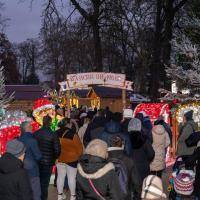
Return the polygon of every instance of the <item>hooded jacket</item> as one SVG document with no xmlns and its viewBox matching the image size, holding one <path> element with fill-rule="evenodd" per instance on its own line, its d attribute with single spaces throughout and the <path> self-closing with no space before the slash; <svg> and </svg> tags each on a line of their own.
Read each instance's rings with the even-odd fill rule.
<svg viewBox="0 0 200 200">
<path fill-rule="evenodd" d="M 141 132 L 130 132 L 130 137 L 133 150 L 131 155 L 137 168 L 139 173 L 142 180 L 150 174 L 150 164 L 153 159 L 155 155 L 155 153 L 151 144 L 149 140 L 144 136 L 143 136 Z"/>
<path fill-rule="evenodd" d="M 188 121 L 183 125 L 184 124 L 180 124 L 179 129 L 179 135 L 177 149 L 177 155 L 179 156 L 188 155 L 192 155 L 194 151 L 195 147 L 187 147 L 186 142 L 185 144 L 185 140 L 194 132 L 197 131 L 198 127 L 197 123 L 194 122 L 194 120 L 190 120 Z"/>
<path fill-rule="evenodd" d="M 152 145 L 155 152 L 155 156 L 150 166 L 151 171 L 159 171 L 164 169 L 165 167 L 166 150 L 167 148 L 170 144 L 170 139 L 168 133 L 167 133 L 162 125 L 155 125 L 152 131 L 153 139 L 153 143 Z"/>
<path fill-rule="evenodd" d="M 108 144 L 108 147 L 111 147 L 111 139 L 114 135 L 118 135 L 121 136 L 125 143 L 125 145 L 124 149 L 127 155 L 130 155 L 132 150 L 132 148 L 128 132 L 122 132 L 120 123 L 116 122 L 112 120 L 106 124 L 105 127 L 105 131 L 101 134 L 99 139 L 103 140 L 104 141 Z"/>
<path fill-rule="evenodd" d="M 162 125 L 167 133 L 168 133 L 170 140 L 170 144 L 172 147 L 172 138 L 173 136 L 171 128 L 169 124 L 167 123 L 162 119 L 158 120 L 157 119 L 154 123 L 154 125 Z"/>
<path fill-rule="evenodd" d="M 128 185 L 127 183 L 128 189 L 127 187 L 128 195 L 126 196 L 126 200 L 130 200 L 131 198 L 131 193 L 133 193 L 135 198 L 136 199 L 140 197 L 140 194 L 142 185 L 142 181 L 137 169 L 137 168 L 133 160 L 125 154 L 123 148 L 117 147 L 110 147 L 108 150 L 108 156 L 109 154 L 108 161 L 109 159 L 112 163 L 112 158 L 120 160 L 123 162 L 124 166 L 126 166 L 128 181 Z"/>
<path fill-rule="evenodd" d="M 124 198 L 122 195 L 118 181 L 117 175 L 115 173 L 113 164 L 108 162 L 105 159 L 95 156 L 85 154 L 81 159 L 79 165 L 78 163 L 77 184 L 77 200 L 98 200 L 100 199 L 91 186 L 88 179 L 91 179 L 97 191 L 107 200 L 124 200 Z"/>
<path fill-rule="evenodd" d="M 26 172 L 23 168 L 23 163 L 18 159 L 11 154 L 9 153 L 5 153 L 0 159 L 0 199 L 3 200 L 33 200 L 31 187 L 30 184 L 28 176 Z"/>
</svg>

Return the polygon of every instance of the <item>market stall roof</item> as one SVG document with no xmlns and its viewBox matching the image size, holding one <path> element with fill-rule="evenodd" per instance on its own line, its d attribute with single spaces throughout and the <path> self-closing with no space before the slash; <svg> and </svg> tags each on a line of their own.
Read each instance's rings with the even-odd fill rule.
<svg viewBox="0 0 200 200">
<path fill-rule="evenodd" d="M 71 94 L 72 93 L 74 92 L 76 96 L 78 96 L 80 98 L 87 98 L 87 95 L 90 90 L 91 89 L 76 89 L 74 90 L 70 90 Z"/>
<path fill-rule="evenodd" d="M 93 86 L 91 90 L 89 92 L 87 96 L 89 96 L 91 91 L 93 90 L 96 94 L 98 96 L 101 98 L 121 98 L 122 96 L 122 89 L 116 88 L 107 87 L 101 86 Z M 127 91 L 126 94 L 127 98 L 129 98 L 132 92 Z"/>
<path fill-rule="evenodd" d="M 44 97 L 45 93 L 40 85 L 6 85 L 5 87 L 6 93 L 8 96 L 12 94 L 14 91 L 14 100 L 36 100 L 36 99 Z"/>
</svg>

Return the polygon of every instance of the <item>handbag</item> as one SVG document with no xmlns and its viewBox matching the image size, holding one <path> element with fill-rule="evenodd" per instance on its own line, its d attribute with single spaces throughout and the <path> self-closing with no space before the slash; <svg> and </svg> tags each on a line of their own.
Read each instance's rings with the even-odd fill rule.
<svg viewBox="0 0 200 200">
<path fill-rule="evenodd" d="M 106 200 L 98 191 L 94 185 L 91 179 L 89 177 L 88 179 L 89 183 L 91 187 L 93 190 L 101 200 Z"/>
<path fill-rule="evenodd" d="M 191 195 L 193 193 L 194 187 L 193 185 L 195 180 L 195 173 L 191 170 L 181 170 L 178 174 L 175 172 L 173 173 L 174 183 L 174 189 L 177 194 L 179 194 L 187 196 Z"/>
<path fill-rule="evenodd" d="M 197 144 L 200 140 L 200 132 L 193 132 L 185 141 L 185 142 L 188 148 L 189 147 L 197 146 Z"/>
</svg>

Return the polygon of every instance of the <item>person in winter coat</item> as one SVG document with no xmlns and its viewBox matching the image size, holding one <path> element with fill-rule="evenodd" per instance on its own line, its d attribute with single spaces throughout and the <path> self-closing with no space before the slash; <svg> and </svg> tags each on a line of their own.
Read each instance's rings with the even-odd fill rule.
<svg viewBox="0 0 200 200">
<path fill-rule="evenodd" d="M 154 158 L 155 154 L 152 145 L 148 139 L 144 136 L 142 134 L 142 125 L 140 120 L 136 118 L 133 118 L 129 123 L 128 129 L 132 146 L 133 150 L 131 155 L 141 177 L 142 181 L 143 181 L 145 177 L 147 177 L 150 173 L 150 164 Z"/>
<path fill-rule="evenodd" d="M 153 143 L 152 145 L 155 152 L 155 156 L 153 160 L 150 165 L 151 173 L 153 175 L 155 175 L 161 178 L 162 178 L 162 172 L 165 168 L 166 167 L 165 162 L 166 154 L 166 150 L 170 144 L 170 139 L 168 133 L 167 133 L 162 125 L 155 125 L 152 131 L 153 139 Z"/>
<path fill-rule="evenodd" d="M 167 197 L 165 193 L 164 193 L 162 181 L 160 178 L 154 175 L 150 175 L 146 177 L 143 182 L 141 197 L 142 200 L 167 200 Z"/>
<path fill-rule="evenodd" d="M 18 140 L 22 142 L 26 146 L 26 150 L 24 162 L 24 168 L 27 170 L 29 177 L 33 194 L 34 200 L 41 200 L 41 188 L 40 184 L 39 171 L 38 162 L 41 160 L 42 156 L 42 155 L 39 149 L 37 142 L 32 133 L 32 126 L 30 122 L 29 122 L 26 121 L 21 124 L 21 135 Z"/>
<path fill-rule="evenodd" d="M 59 139 L 57 135 L 53 132 L 52 132 L 50 128 L 52 120 L 48 115 L 43 118 L 43 127 L 34 133 L 34 136 L 38 142 L 39 148 L 42 154 L 42 158 L 39 163 L 40 180 L 41 188 L 41 200 L 47 200 L 48 196 L 48 188 L 52 171 L 54 165 L 56 160 L 59 156 L 61 152 L 61 148 Z"/>
<path fill-rule="evenodd" d="M 14 140 L 9 141 L 6 145 L 6 152 L 0 159 L 0 199 L 3 200 L 33 200 L 32 192 L 30 183 L 28 175 L 26 171 L 23 167 L 23 162 L 25 154 L 26 148 L 24 144 L 15 138 Z"/>
<path fill-rule="evenodd" d="M 84 120 L 83 126 L 81 126 L 78 132 L 79 137 L 83 145 L 83 139 L 88 126 L 90 122 L 90 119 L 88 118 L 86 112 L 85 115 L 86 113 L 85 117 L 82 116 L 81 119 L 84 118 Z"/>
<path fill-rule="evenodd" d="M 197 200 L 200 200 L 200 141 L 199 141 L 196 148 L 194 152 L 186 161 L 186 166 L 192 167 L 190 166 L 196 166 L 196 174 L 195 176 L 194 191 L 195 196 L 196 194 Z"/>
<path fill-rule="evenodd" d="M 125 197 L 126 200 L 131 200 L 133 195 L 134 199 L 139 199 L 142 185 L 142 182 L 140 176 L 133 160 L 124 153 L 124 142 L 122 138 L 119 136 L 117 135 L 112 137 L 112 143 L 111 147 L 108 148 L 108 159 L 111 163 L 112 162 L 117 160 L 117 163 L 121 163 L 122 161 L 122 167 L 126 168 L 123 170 L 126 172 L 127 178 L 126 176 L 127 180 L 126 187 L 127 193 Z M 114 163 L 113 163 L 114 165 L 116 164 Z"/>
<path fill-rule="evenodd" d="M 65 194 L 63 192 L 65 180 L 66 175 L 67 175 L 69 188 L 71 197 L 70 196 L 70 200 L 75 200 L 76 198 L 76 181 L 77 167 L 78 161 L 83 151 L 82 144 L 79 137 L 77 133 L 75 133 L 73 129 L 71 129 L 70 123 L 70 119 L 66 118 L 64 120 L 63 126 L 56 132 L 58 135 L 60 139 L 61 145 L 61 153 L 58 159 L 57 168 L 57 172 L 58 176 L 57 178 L 57 182 L 58 200 L 62 200 L 66 198 Z"/>
<path fill-rule="evenodd" d="M 85 148 L 93 138 L 94 139 L 98 138 L 100 134 L 101 134 L 104 129 L 104 128 L 106 121 L 105 117 L 104 116 L 102 111 L 98 111 L 97 116 L 94 117 L 90 122 L 88 126 L 84 135 L 83 141 L 84 145 Z M 89 114 L 88 116 L 92 114 L 87 113 Z"/>
<path fill-rule="evenodd" d="M 128 132 L 122 132 L 121 127 L 120 120 L 121 122 L 121 117 L 119 113 L 114 113 L 112 116 L 111 120 L 105 126 L 105 130 L 99 135 L 99 139 L 100 139 L 104 141 L 108 144 L 109 148 L 111 145 L 111 138 L 115 135 L 120 135 L 120 137 L 122 137 L 125 143 L 125 145 L 124 149 L 127 155 L 130 155 L 132 150 L 131 144 Z"/>
<path fill-rule="evenodd" d="M 144 111 L 141 112 L 136 114 L 135 118 L 139 119 L 141 121 L 142 125 L 142 133 L 151 143 L 153 142 L 152 133 L 152 124 L 150 119 Z"/>
<path fill-rule="evenodd" d="M 131 109 L 124 109 L 123 112 L 123 119 L 121 123 L 122 128 L 122 132 L 126 132 L 127 134 L 128 130 L 128 125 L 130 121 L 133 117 L 133 110 Z"/>
<path fill-rule="evenodd" d="M 159 116 L 158 118 L 154 123 L 154 125 L 162 125 L 167 133 L 168 133 L 170 140 L 170 146 L 172 146 L 172 135 L 173 137 L 172 132 L 170 125 L 166 123 L 163 116 Z"/>
<path fill-rule="evenodd" d="M 195 147 L 187 147 L 185 141 L 193 132 L 197 131 L 198 127 L 197 123 L 194 122 L 193 117 L 193 111 L 191 110 L 184 114 L 183 121 L 183 122 L 179 127 L 179 135 L 177 149 L 177 155 L 179 156 L 188 155 L 192 155 L 194 151 Z"/>
<path fill-rule="evenodd" d="M 107 160 L 108 154 L 107 149 L 107 145 L 103 140 L 95 139 L 89 143 L 85 151 L 85 153 L 80 160 L 80 163 L 78 164 L 77 183 L 77 200 L 97 200 L 101 199 L 110 200 L 124 200 L 120 187 L 117 175 L 115 171 L 114 165 Z"/>
</svg>

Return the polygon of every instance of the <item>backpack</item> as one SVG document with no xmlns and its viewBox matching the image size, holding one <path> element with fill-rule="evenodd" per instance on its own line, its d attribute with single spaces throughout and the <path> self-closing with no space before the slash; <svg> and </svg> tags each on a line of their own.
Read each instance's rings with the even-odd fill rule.
<svg viewBox="0 0 200 200">
<path fill-rule="evenodd" d="M 113 163 L 115 167 L 115 172 L 116 172 L 118 177 L 119 183 L 121 189 L 125 196 L 126 195 L 128 194 L 128 176 L 126 167 L 123 162 L 124 161 L 122 161 L 119 159 L 115 158 L 112 158 L 108 160 Z"/>
</svg>

